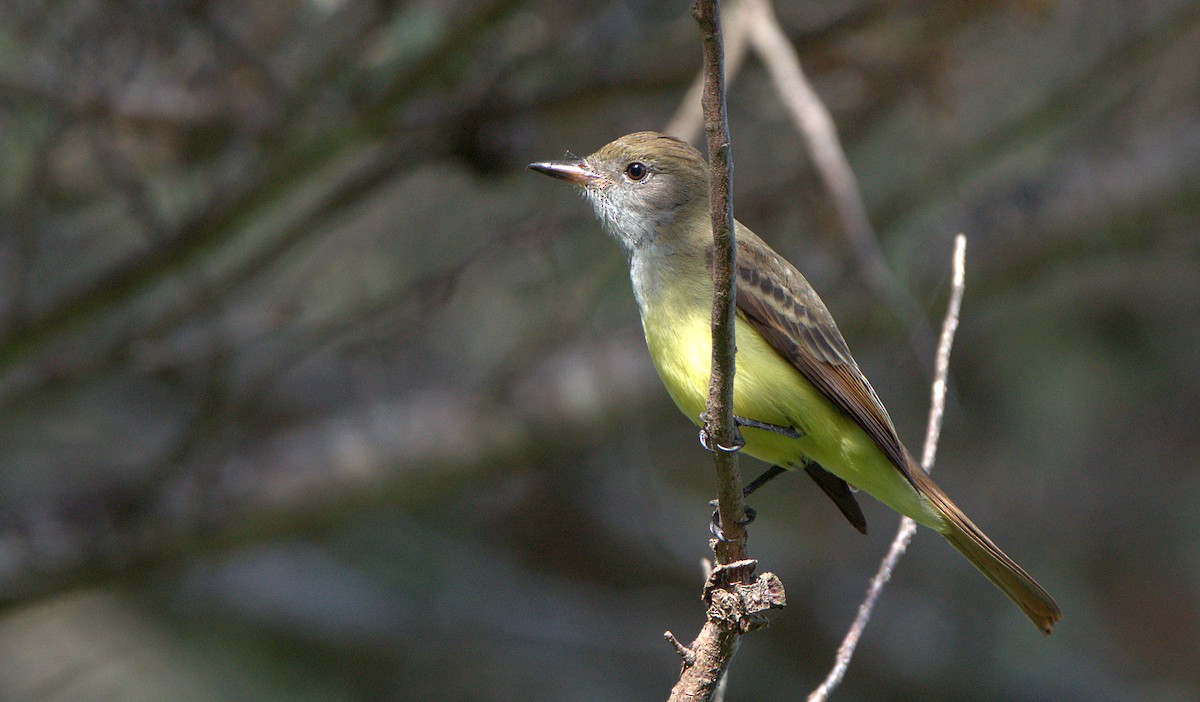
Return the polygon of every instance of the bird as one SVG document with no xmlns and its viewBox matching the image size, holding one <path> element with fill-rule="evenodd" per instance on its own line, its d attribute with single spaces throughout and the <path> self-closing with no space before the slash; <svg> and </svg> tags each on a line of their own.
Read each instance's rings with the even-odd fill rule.
<svg viewBox="0 0 1200 702">
<path fill-rule="evenodd" d="M 828 308 L 802 274 L 747 227 L 735 220 L 736 358 L 733 411 L 745 442 L 740 450 L 772 466 L 753 486 L 787 470 L 805 470 L 858 530 L 866 532 L 866 522 L 854 494 L 860 490 L 939 534 L 1008 597 L 1042 632 L 1049 634 L 1063 614 L 1052 596 L 978 528 L 930 477 L 905 448 L 883 404 L 854 359 Z M 624 249 L 650 357 L 670 397 L 686 417 L 702 427 L 710 375 L 713 238 L 708 203 L 710 168 L 699 152 L 683 140 L 650 130 L 624 135 L 585 157 L 530 163 L 530 169 L 577 185 L 606 230 Z"/>
</svg>

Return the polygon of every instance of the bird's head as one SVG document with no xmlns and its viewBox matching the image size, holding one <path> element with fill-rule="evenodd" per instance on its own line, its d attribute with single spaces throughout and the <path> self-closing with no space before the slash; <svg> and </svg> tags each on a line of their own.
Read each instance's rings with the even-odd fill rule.
<svg viewBox="0 0 1200 702">
<path fill-rule="evenodd" d="M 529 168 L 578 185 L 609 232 L 631 252 L 649 243 L 665 243 L 664 238 L 689 236 L 697 228 L 675 224 L 687 224 L 692 217 L 707 215 L 709 168 L 703 157 L 685 141 L 649 131 L 630 134 L 617 139 L 587 157 L 532 163 Z"/>
</svg>

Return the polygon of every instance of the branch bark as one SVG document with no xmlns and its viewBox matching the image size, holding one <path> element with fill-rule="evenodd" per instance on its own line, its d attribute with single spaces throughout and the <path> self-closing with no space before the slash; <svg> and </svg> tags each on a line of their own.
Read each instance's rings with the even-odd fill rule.
<svg viewBox="0 0 1200 702">
<path fill-rule="evenodd" d="M 714 246 L 713 259 L 712 363 L 705 429 L 713 447 L 719 483 L 718 492 L 720 524 L 726 539 L 715 548 L 718 563 L 727 564 L 744 559 L 745 531 L 741 524 L 744 507 L 740 474 L 735 451 L 721 449 L 740 445 L 741 438 L 733 420 L 733 386 L 735 371 L 736 249 L 731 189 L 732 163 L 725 94 L 722 38 L 720 26 L 719 2 L 715 0 L 699 0 L 692 9 L 703 35 L 705 84 L 702 99 L 711 172 L 710 199 Z"/>
<path fill-rule="evenodd" d="M 738 646 L 741 635 L 766 625 L 765 612 L 784 605 L 785 599 L 782 583 L 770 572 L 751 580 L 757 562 L 745 557 L 746 532 L 742 520 L 745 511 L 736 450 L 743 443 L 733 419 L 733 385 L 735 373 L 736 267 L 736 247 L 730 183 L 732 166 L 725 96 L 723 57 L 719 4 L 716 0 L 697 0 L 692 10 L 702 33 L 704 52 L 704 88 L 702 98 L 711 170 L 710 199 L 714 245 L 713 257 L 712 368 L 704 428 L 713 451 L 718 481 L 718 519 L 724 537 L 710 542 L 718 562 L 705 586 L 704 599 L 708 605 L 706 623 L 690 647 L 682 646 L 669 631 L 665 635 L 683 659 L 683 668 L 669 700 L 712 700 Z"/>
</svg>

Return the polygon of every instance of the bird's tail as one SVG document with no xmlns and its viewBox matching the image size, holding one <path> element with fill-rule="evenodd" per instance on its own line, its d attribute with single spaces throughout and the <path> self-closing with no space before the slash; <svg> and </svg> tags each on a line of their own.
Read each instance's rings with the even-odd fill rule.
<svg viewBox="0 0 1200 702">
<path fill-rule="evenodd" d="M 1051 595 L 1047 592 L 1025 571 L 1002 551 L 977 527 L 966 516 L 924 472 L 918 469 L 920 488 L 943 516 L 945 527 L 941 532 L 950 544 L 968 560 L 1024 612 L 1029 619 L 1046 634 L 1050 633 L 1054 625 L 1061 617 L 1061 611 Z"/>
</svg>

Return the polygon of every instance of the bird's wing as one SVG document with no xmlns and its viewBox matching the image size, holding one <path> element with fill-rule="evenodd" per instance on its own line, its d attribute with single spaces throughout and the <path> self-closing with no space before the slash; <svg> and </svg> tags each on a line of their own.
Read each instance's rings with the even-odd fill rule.
<svg viewBox="0 0 1200 702">
<path fill-rule="evenodd" d="M 853 359 L 832 317 L 814 290 L 794 267 L 763 244 L 759 247 L 749 244 L 758 237 L 743 227 L 738 227 L 736 306 L 773 348 L 786 358 L 824 395 L 862 427 L 910 483 L 914 480 L 909 467 L 911 461 L 883 405 Z"/>
</svg>

